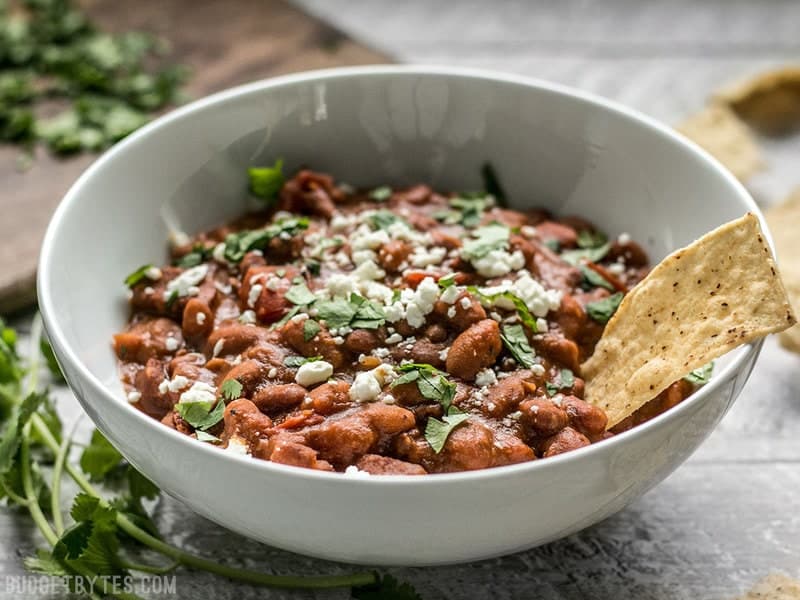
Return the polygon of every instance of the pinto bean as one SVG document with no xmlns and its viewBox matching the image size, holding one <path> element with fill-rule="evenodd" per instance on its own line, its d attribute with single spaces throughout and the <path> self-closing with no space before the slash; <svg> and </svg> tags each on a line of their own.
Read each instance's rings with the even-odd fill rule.
<svg viewBox="0 0 800 600">
<path fill-rule="evenodd" d="M 332 177 L 328 175 L 308 170 L 301 170 L 291 179 L 285 182 L 279 193 L 278 209 L 293 212 L 304 212 L 318 215 L 327 219 L 331 218 L 335 210 L 335 203 L 343 200 L 343 193 L 335 184 Z"/>
<path fill-rule="evenodd" d="M 568 416 L 570 426 L 589 437 L 600 435 L 605 431 L 607 423 L 607 416 L 603 410 L 584 401 L 574 396 L 567 396 L 562 401 L 561 406 Z"/>
<path fill-rule="evenodd" d="M 178 267 L 168 266 L 161 268 L 162 275 L 161 278 L 155 281 L 145 279 L 132 288 L 131 306 L 135 311 L 142 312 L 157 316 L 170 316 L 175 314 L 178 307 L 172 304 L 168 305 L 164 293 L 166 289 L 167 282 L 178 276 L 182 270 Z"/>
<path fill-rule="evenodd" d="M 419 465 L 389 457 L 373 454 L 368 454 L 363 456 L 357 461 L 355 466 L 360 470 L 375 475 L 392 475 L 396 474 L 409 475 L 422 475 L 426 474 L 425 469 Z"/>
<path fill-rule="evenodd" d="M 387 445 L 392 436 L 415 427 L 414 415 L 409 411 L 400 407 L 378 403 L 374 403 L 327 419 L 317 427 L 307 432 L 307 440 L 309 445 L 319 451 L 321 457 L 340 468 L 350 465 L 363 455 L 374 452 Z"/>
<path fill-rule="evenodd" d="M 169 362 L 166 369 L 171 379 L 181 375 L 190 381 L 200 381 L 210 384 L 214 384 L 217 376 L 215 372 L 205 367 L 206 362 L 203 354 L 197 353 L 188 353 L 176 357 Z"/>
<path fill-rule="evenodd" d="M 278 439 L 274 441 L 261 441 L 254 452 L 254 456 L 270 460 L 277 463 L 318 470 L 329 471 L 334 470 L 331 464 L 326 461 L 318 459 L 318 452 L 307 446 L 301 443 L 285 440 Z M 268 453 L 266 453 L 260 448 L 269 448 Z"/>
<path fill-rule="evenodd" d="M 516 410 L 517 406 L 523 401 L 527 393 L 527 391 L 523 383 L 525 379 L 524 375 L 511 375 L 488 388 L 486 395 L 486 401 L 481 404 L 481 410 L 488 416 L 496 418 L 501 418 Z"/>
<path fill-rule="evenodd" d="M 268 384 L 257 389 L 252 396 L 253 403 L 263 412 L 267 414 L 274 413 L 290 409 L 300 405 L 303 401 L 306 395 L 306 389 L 295 383 L 278 385 Z"/>
<path fill-rule="evenodd" d="M 535 226 L 539 238 L 544 241 L 556 241 L 562 247 L 570 248 L 575 246 L 577 242 L 577 234 L 575 230 L 568 226 L 554 221 L 544 221 Z"/>
<path fill-rule="evenodd" d="M 554 435 L 568 425 L 568 416 L 566 412 L 549 400 L 545 399 L 530 399 L 522 402 L 519 407 L 521 413 L 520 420 L 523 425 L 535 436 L 545 437 Z"/>
<path fill-rule="evenodd" d="M 304 327 L 304 321 L 299 319 L 290 319 L 281 330 L 281 334 L 285 342 L 303 356 L 322 356 L 324 360 L 333 365 L 334 369 L 339 369 L 344 363 L 344 356 L 338 345 L 334 341 L 327 329 L 323 327 L 312 340 L 305 340 Z"/>
<path fill-rule="evenodd" d="M 349 397 L 349 391 L 350 385 L 344 381 L 332 381 L 318 386 L 309 392 L 303 402 L 303 408 L 311 408 L 317 413 L 323 415 L 329 415 L 343 410 L 351 405 Z"/>
<path fill-rule="evenodd" d="M 226 406 L 223 418 L 224 428 L 220 439 L 226 444 L 233 437 L 237 436 L 246 440 L 250 445 L 261 439 L 267 438 L 273 426 L 272 420 L 268 416 L 263 414 L 254 403 L 246 399 L 239 399 L 231 402 Z"/>
<path fill-rule="evenodd" d="M 415 342 L 410 351 L 410 356 L 413 361 L 417 363 L 425 363 L 440 369 L 445 367 L 445 362 L 441 357 L 442 351 L 446 348 L 445 344 L 440 343 L 436 344 L 427 339 L 423 338 Z"/>
<path fill-rule="evenodd" d="M 214 327 L 214 316 L 208 304 L 198 298 L 192 298 L 187 303 L 183 311 L 182 324 L 182 331 L 185 338 L 197 341 L 206 338 L 210 334 Z"/>
<path fill-rule="evenodd" d="M 431 231 L 430 233 L 432 241 L 435 246 L 440 246 L 444 247 L 448 250 L 453 250 L 462 247 L 462 242 L 458 237 L 447 232 L 440 228 Z"/>
<path fill-rule="evenodd" d="M 266 261 L 261 251 L 248 251 L 243 257 L 239 264 L 239 268 L 241 272 L 246 274 L 251 267 L 255 267 L 266 266 Z"/>
<path fill-rule="evenodd" d="M 608 255 L 608 260 L 616 260 L 622 256 L 626 266 L 635 268 L 647 266 L 648 262 L 647 254 L 638 243 L 631 241 L 624 243 L 615 240 L 611 245 Z"/>
<path fill-rule="evenodd" d="M 194 429 L 176 412 L 170 411 L 161 419 L 161 423 L 186 435 L 191 435 L 194 433 Z"/>
<path fill-rule="evenodd" d="M 581 281 L 581 274 L 579 269 L 567 263 L 545 245 L 537 244 L 536 253 L 533 258 L 532 263 L 528 263 L 528 267 L 535 276 L 542 282 L 545 287 L 557 289 L 569 294 Z"/>
<path fill-rule="evenodd" d="M 564 294 L 559 307 L 555 312 L 554 319 L 561 329 L 565 337 L 574 340 L 580 335 L 587 321 L 587 314 L 580 302 L 574 297 L 568 294 Z"/>
<path fill-rule="evenodd" d="M 369 354 L 375 349 L 383 344 L 385 339 L 385 335 L 382 330 L 377 330 L 357 329 L 345 337 L 344 345 L 345 349 L 354 354 Z"/>
<path fill-rule="evenodd" d="M 404 241 L 400 240 L 392 240 L 382 245 L 378 253 L 378 262 L 382 268 L 391 273 L 396 273 L 400 271 L 400 266 L 405 262 L 412 251 L 411 245 Z"/>
<path fill-rule="evenodd" d="M 448 335 L 448 331 L 443 325 L 438 323 L 435 323 L 428 326 L 425 331 L 425 335 L 431 342 L 435 343 L 439 343 L 443 342 L 447 339 Z"/>
<path fill-rule="evenodd" d="M 137 405 L 144 412 L 150 416 L 160 419 L 170 412 L 178 398 L 178 394 L 162 394 L 159 390 L 159 386 L 165 378 L 164 365 L 158 360 L 154 358 L 148 360 L 144 368 L 138 371 L 134 378 L 134 387 L 141 395 Z"/>
<path fill-rule="evenodd" d="M 453 375 L 467 381 L 473 381 L 478 371 L 493 364 L 500 352 L 502 347 L 498 324 L 494 320 L 484 319 L 460 334 L 454 341 L 448 353 L 446 361 L 447 371 Z"/>
<path fill-rule="evenodd" d="M 179 326 L 172 320 L 165 318 L 146 318 L 131 325 L 127 331 L 114 335 L 114 348 L 117 355 L 123 361 L 144 364 L 151 358 L 161 357 L 175 352 L 168 348 L 167 338 L 173 338 L 179 346 L 183 345 L 183 337 Z"/>
<path fill-rule="evenodd" d="M 549 457 L 590 445 L 590 440 L 584 435 L 571 427 L 568 426 L 546 440 L 541 447 L 543 453 L 543 457 Z"/>
<path fill-rule="evenodd" d="M 226 381 L 234 379 L 242 385 L 242 391 L 241 393 L 243 397 L 251 397 L 259 386 L 268 378 L 269 371 L 272 367 L 256 360 L 245 360 L 231 368 L 220 383 L 221 387 Z"/>
<path fill-rule="evenodd" d="M 528 224 L 528 216 L 517 211 L 494 207 L 484 213 L 482 220 L 483 225 L 494 222 L 499 222 L 513 229 L 516 229 Z"/>
<path fill-rule="evenodd" d="M 253 266 L 246 271 L 242 279 L 242 284 L 239 290 L 239 298 L 243 306 L 252 308 L 260 322 L 271 323 L 280 320 L 288 311 L 292 305 L 284 296 L 292 285 L 291 280 L 300 273 L 295 267 L 261 266 Z M 257 295 L 252 294 L 253 289 L 257 284 L 261 288 Z M 283 277 L 277 277 L 276 273 L 279 269 L 285 272 Z M 267 280 L 275 281 L 274 285 L 266 286 Z"/>
<path fill-rule="evenodd" d="M 205 352 L 207 356 L 217 355 L 222 356 L 241 353 L 257 343 L 267 339 L 269 334 L 264 328 L 232 322 L 231 323 L 221 324 L 209 335 L 205 347 Z"/>
<path fill-rule="evenodd" d="M 538 335 L 533 337 L 533 346 L 538 354 L 545 357 L 558 364 L 566 367 L 575 372 L 579 371 L 580 362 L 579 359 L 579 348 L 575 342 L 553 334 L 545 334 L 541 336 Z"/>
<path fill-rule="evenodd" d="M 440 319 L 451 327 L 459 331 L 463 331 L 475 324 L 487 318 L 486 312 L 478 300 L 467 292 L 463 292 L 452 305 L 441 300 L 437 301 L 434 306 L 434 312 Z M 462 303 L 463 298 L 468 298 L 470 303 L 465 307 Z M 454 308 L 454 313 L 452 317 L 450 309 Z"/>
<path fill-rule="evenodd" d="M 429 186 L 423 184 L 419 184 L 402 190 L 395 191 L 391 199 L 391 204 L 400 203 L 406 203 L 416 205 L 423 205 L 427 203 L 430 198 L 433 191 Z"/>
</svg>

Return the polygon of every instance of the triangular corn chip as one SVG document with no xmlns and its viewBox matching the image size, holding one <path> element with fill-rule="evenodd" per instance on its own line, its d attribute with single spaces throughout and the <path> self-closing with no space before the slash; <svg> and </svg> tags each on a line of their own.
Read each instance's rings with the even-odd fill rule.
<svg viewBox="0 0 800 600">
<path fill-rule="evenodd" d="M 582 374 L 586 381 L 586 400 L 606 410 L 608 417 L 608 428 L 612 427 L 657 395 L 673 382 L 734 348 L 771 333 L 786 329 L 796 322 L 782 282 L 756 217 L 749 212 L 743 217 L 721 226 L 688 246 L 669 255 L 627 294 L 607 326 L 591 357 L 582 365 Z"/>
<path fill-rule="evenodd" d="M 774 239 L 779 268 L 791 302 L 795 308 L 800 306 L 800 188 L 798 188 L 782 203 L 769 209 L 765 215 Z M 800 325 L 796 325 L 779 334 L 779 340 L 784 347 L 800 354 Z"/>
</svg>

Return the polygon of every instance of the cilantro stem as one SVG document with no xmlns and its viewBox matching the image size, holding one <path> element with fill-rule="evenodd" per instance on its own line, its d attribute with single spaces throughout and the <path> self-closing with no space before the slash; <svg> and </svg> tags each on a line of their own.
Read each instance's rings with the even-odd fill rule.
<svg viewBox="0 0 800 600">
<path fill-rule="evenodd" d="M 124 569 L 137 571 L 150 574 L 161 575 L 167 574 L 175 570 L 181 564 L 177 561 L 170 565 L 163 567 L 154 566 L 137 563 L 133 563 L 125 561 L 120 561 L 119 566 Z"/>
<path fill-rule="evenodd" d="M 345 575 L 319 576 L 293 576 L 271 575 L 224 565 L 190 554 L 151 535 L 136 525 L 124 515 L 117 513 L 117 525 L 130 536 L 146 546 L 174 560 L 182 565 L 202 570 L 235 580 L 261 586 L 297 589 L 319 589 L 362 586 L 375 583 L 376 577 L 374 573 L 364 572 Z M 99 499 L 104 506 L 108 504 L 83 474 L 68 462 L 63 466 L 72 479 L 88 494 Z M 56 452 L 60 446 L 39 415 L 34 413 L 31 418 L 31 424 L 37 431 L 46 445 Z"/>
<path fill-rule="evenodd" d="M 59 537 L 64 531 L 64 527 L 63 518 L 61 510 L 61 481 L 66 458 L 68 454 L 70 446 L 70 437 L 65 437 L 62 442 L 57 451 L 52 473 L 51 496 L 51 510 L 53 518 L 53 525 L 56 533 Z"/>
<path fill-rule="evenodd" d="M 40 507 L 32 482 L 29 440 L 27 435 L 24 433 L 20 445 L 20 459 L 22 483 L 28 509 L 35 523 L 40 531 L 52 547 L 58 542 L 58 537 L 51 527 Z"/>
</svg>

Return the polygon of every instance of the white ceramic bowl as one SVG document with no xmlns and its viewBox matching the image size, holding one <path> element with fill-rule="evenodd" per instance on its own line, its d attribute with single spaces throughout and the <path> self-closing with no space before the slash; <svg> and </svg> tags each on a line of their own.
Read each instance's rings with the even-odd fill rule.
<svg viewBox="0 0 800 600">
<path fill-rule="evenodd" d="M 712 158 L 665 127 L 630 110 L 578 91 L 515 76 L 451 68 L 378 66 L 303 73 L 247 85 L 197 101 L 153 122 L 98 159 L 71 188 L 51 220 L 42 251 L 37 288 L 45 325 L 69 383 L 92 420 L 126 458 L 162 488 L 204 516 L 242 534 L 285 549 L 334 560 L 381 565 L 434 565 L 491 557 L 542 544 L 586 527 L 614 513 L 664 478 L 693 452 L 733 403 L 755 362 L 760 343 L 737 350 L 720 363 L 712 382 L 684 403 L 642 426 L 605 442 L 549 459 L 487 470 L 420 477 L 398 476 L 358 478 L 285 466 L 226 453 L 173 431 L 128 405 L 123 395 L 110 342 L 129 316 L 122 277 L 142 263 L 164 263 L 168 228 L 193 232 L 219 223 L 245 210 L 246 167 L 284 157 L 288 173 L 305 164 L 358 186 L 427 182 L 442 190 L 479 188 L 481 164 L 491 162 L 516 207 L 546 206 L 557 212 L 584 215 L 612 234 L 627 232 L 645 245 L 654 261 L 725 221 L 758 209 L 741 185 Z"/>
</svg>

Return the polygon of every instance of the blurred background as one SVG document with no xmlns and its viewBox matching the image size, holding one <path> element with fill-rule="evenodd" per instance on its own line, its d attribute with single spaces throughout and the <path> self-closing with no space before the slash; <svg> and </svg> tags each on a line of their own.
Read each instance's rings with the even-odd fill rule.
<svg viewBox="0 0 800 600">
<path fill-rule="evenodd" d="M 0 314 L 14 314 L 13 324 L 24 332 L 31 326 L 36 258 L 46 222 L 68 186 L 102 150 L 150 118 L 185 100 L 241 83 L 281 73 L 341 65 L 385 62 L 443 64 L 501 70 L 554 81 L 609 97 L 675 126 L 702 109 L 717 89 L 765 70 L 800 64 L 800 3 L 796 0 L 563 0 L 558 2 L 514 0 L 404 0 L 82 0 L 71 5 L 61 0 L 37 0 L 23 3 L 45 17 L 56 32 L 38 39 L 12 25 L 20 4 L 6 1 L 0 35 L 0 96 L 0 129 L 6 142 L 0 146 Z M 699 452 L 679 471 L 620 514 L 581 533 L 542 548 L 478 564 L 435 569 L 397 569 L 392 572 L 413 583 L 423 598 L 542 598 L 731 599 L 772 570 L 800 577 L 800 518 L 796 510 L 800 489 L 800 446 L 797 435 L 800 360 L 769 339 L 760 362 L 736 406 Z M 164 497 L 155 508 L 159 528 L 176 544 L 251 568 L 336 573 L 341 567 L 250 543 L 190 513 L 177 501 Z M 745 183 L 763 208 L 775 204 L 800 185 L 799 136 L 764 136 L 751 132 L 763 155 L 763 165 Z M 34 528 L 16 513 L 0 512 L 0 575 L 23 572 L 19 558 L 38 546 Z M 181 574 L 180 598 L 281 598 L 286 594 L 225 583 L 206 574 Z M 80 411 L 67 389 L 58 390 L 59 410 L 74 419 Z M 344 598 L 348 595 L 306 593 L 287 595 L 292 598 Z M 124 43 L 107 34 L 143 33 Z M 533 507 L 532 518 L 547 518 Z"/>
</svg>

